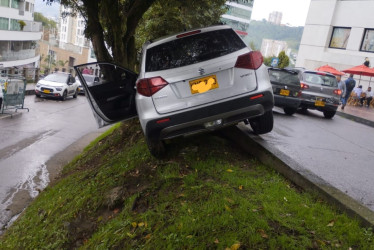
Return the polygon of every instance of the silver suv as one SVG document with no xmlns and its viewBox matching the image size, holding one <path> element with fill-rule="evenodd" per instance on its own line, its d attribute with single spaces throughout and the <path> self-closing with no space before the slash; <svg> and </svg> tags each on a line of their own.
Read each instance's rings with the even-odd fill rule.
<svg viewBox="0 0 374 250">
<path fill-rule="evenodd" d="M 315 109 L 323 112 L 325 118 L 331 118 L 335 115 L 340 101 L 341 91 L 338 87 L 338 84 L 335 76 L 329 73 L 317 71 L 307 70 L 303 68 L 294 68 L 291 70 L 297 71 L 299 76 L 302 93 L 301 96 L 301 102 L 300 106 L 304 111 L 308 109 Z"/>
<path fill-rule="evenodd" d="M 103 63 L 87 64 L 75 66 L 77 74 L 86 90 L 87 96 L 100 127 L 122 120 L 138 116 L 150 151 L 155 156 L 161 156 L 165 151 L 165 145 L 164 140 L 180 136 L 195 134 L 199 132 L 215 130 L 244 121 L 250 123 L 254 132 L 258 134 L 270 132 L 273 127 L 273 118 L 272 111 L 274 100 L 271 86 L 266 68 L 263 64 L 263 58 L 259 52 L 251 51 L 234 31 L 228 26 L 213 26 L 174 35 L 152 42 L 148 42 L 143 45 L 139 75 L 131 71 L 110 63 Z M 82 75 L 82 70 L 86 67 L 91 67 L 98 70 L 99 81 L 92 85 L 87 83 Z"/>
</svg>

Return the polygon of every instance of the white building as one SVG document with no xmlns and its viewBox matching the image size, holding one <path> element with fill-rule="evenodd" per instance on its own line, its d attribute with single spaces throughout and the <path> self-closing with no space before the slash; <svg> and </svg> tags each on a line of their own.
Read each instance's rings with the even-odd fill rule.
<svg viewBox="0 0 374 250">
<path fill-rule="evenodd" d="M 288 50 L 288 46 L 286 41 L 273 40 L 269 39 L 262 39 L 261 52 L 263 56 L 264 57 L 277 57 L 281 51 L 284 51 L 288 53 L 289 56 L 290 50 Z"/>
<path fill-rule="evenodd" d="M 327 64 L 341 70 L 347 69 L 351 67 L 362 64 L 367 56 L 371 62 L 371 67 L 374 67 L 374 0 L 311 0 L 308 14 L 299 50 L 296 66 L 304 67 L 308 69 L 314 69 L 320 66 Z M 369 77 L 361 77 L 360 84 L 365 88 L 368 83 Z M 355 78 L 357 81 L 360 77 L 356 75 Z"/>
<path fill-rule="evenodd" d="M 270 13 L 269 14 L 268 22 L 272 23 L 276 25 L 280 25 L 282 20 L 282 12 L 274 11 Z"/>
<path fill-rule="evenodd" d="M 59 37 L 59 46 L 60 48 L 76 52 L 77 53 L 82 53 L 82 48 L 85 47 L 89 48 L 91 50 L 87 59 L 87 62 L 92 62 L 96 61 L 95 55 L 92 52 L 92 46 L 90 46 L 90 42 L 86 39 L 84 35 L 85 25 L 85 21 L 83 17 L 79 13 L 75 16 L 68 15 L 66 16 L 62 15 L 63 12 L 71 13 L 71 9 L 67 8 L 60 4 Z"/>
<path fill-rule="evenodd" d="M 41 39 L 42 33 L 42 23 L 34 22 L 34 0 L 0 0 L 0 70 L 3 72 L 12 70 L 12 73 L 20 73 L 23 68 L 34 68 L 38 67 L 39 59 L 40 57 L 37 42 Z"/>
</svg>

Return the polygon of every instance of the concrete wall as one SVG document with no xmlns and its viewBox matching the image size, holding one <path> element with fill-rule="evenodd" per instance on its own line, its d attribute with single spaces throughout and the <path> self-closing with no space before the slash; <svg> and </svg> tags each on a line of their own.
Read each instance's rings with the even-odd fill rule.
<svg viewBox="0 0 374 250">
<path fill-rule="evenodd" d="M 364 34 L 364 28 L 374 28 L 374 0 L 311 0 L 310 6 L 301 42 L 298 56 L 296 66 L 303 67 L 310 69 L 314 69 L 320 66 L 327 64 L 336 68 L 342 70 L 358 65 L 363 64 L 365 57 L 369 57 L 372 68 L 374 65 L 374 53 L 359 51 Z M 341 49 L 329 48 L 330 39 L 333 31 L 333 27 L 349 27 L 351 30 L 346 49 Z M 365 88 L 369 83 L 370 77 L 361 77 L 360 83 Z M 360 76 L 355 76 L 355 79 L 359 80 Z"/>
</svg>

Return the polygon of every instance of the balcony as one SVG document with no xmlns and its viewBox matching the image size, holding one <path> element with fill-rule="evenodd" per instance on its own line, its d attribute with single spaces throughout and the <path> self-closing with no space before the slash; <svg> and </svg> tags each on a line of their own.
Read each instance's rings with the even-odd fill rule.
<svg viewBox="0 0 374 250">
<path fill-rule="evenodd" d="M 15 61 L 28 59 L 33 58 L 39 55 L 39 46 L 33 41 L 0 41 L 0 62 Z"/>
</svg>

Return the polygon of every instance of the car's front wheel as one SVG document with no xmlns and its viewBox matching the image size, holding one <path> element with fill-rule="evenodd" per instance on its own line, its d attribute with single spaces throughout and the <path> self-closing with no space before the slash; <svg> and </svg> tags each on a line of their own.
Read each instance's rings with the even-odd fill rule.
<svg viewBox="0 0 374 250">
<path fill-rule="evenodd" d="M 284 110 L 285 114 L 289 115 L 293 115 L 297 110 L 296 108 L 286 107 L 284 107 Z"/>
<path fill-rule="evenodd" d="M 323 111 L 324 117 L 328 119 L 331 119 L 336 113 L 336 111 Z"/>
<path fill-rule="evenodd" d="M 269 132 L 272 131 L 273 127 L 273 114 L 271 110 L 266 112 L 262 116 L 255 118 L 256 119 L 250 121 L 250 124 L 254 133 L 257 134 L 264 134 Z"/>
<path fill-rule="evenodd" d="M 62 98 L 61 96 L 62 101 L 65 101 L 67 97 L 67 93 L 66 89 L 63 93 Z"/>
<path fill-rule="evenodd" d="M 150 139 L 150 138 L 146 136 L 146 142 L 149 150 L 152 155 L 157 158 L 161 158 L 166 155 L 166 150 L 165 145 L 163 141 L 159 140 Z"/>
<path fill-rule="evenodd" d="M 78 93 L 79 89 L 77 88 L 73 96 L 73 98 L 77 98 Z"/>
</svg>

